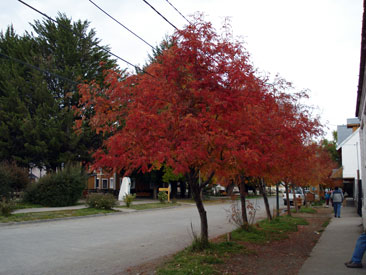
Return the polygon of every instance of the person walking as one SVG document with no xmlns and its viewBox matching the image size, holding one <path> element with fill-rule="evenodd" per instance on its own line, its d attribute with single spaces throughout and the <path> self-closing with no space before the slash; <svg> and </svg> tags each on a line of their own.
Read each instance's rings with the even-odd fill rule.
<svg viewBox="0 0 366 275">
<path fill-rule="evenodd" d="M 336 189 L 332 192 L 331 197 L 331 199 L 333 203 L 334 211 L 334 216 L 340 218 L 341 209 L 341 205 L 344 199 L 343 192 L 337 187 L 334 188 Z"/>
<path fill-rule="evenodd" d="M 329 207 L 329 202 L 331 194 L 330 190 L 327 190 L 325 193 L 326 207 Z"/>
<path fill-rule="evenodd" d="M 352 257 L 350 261 L 345 263 L 345 265 L 349 268 L 362 268 L 363 266 L 361 262 L 364 254 L 366 250 L 366 232 L 363 232 L 359 237 L 356 243 Z"/>
</svg>

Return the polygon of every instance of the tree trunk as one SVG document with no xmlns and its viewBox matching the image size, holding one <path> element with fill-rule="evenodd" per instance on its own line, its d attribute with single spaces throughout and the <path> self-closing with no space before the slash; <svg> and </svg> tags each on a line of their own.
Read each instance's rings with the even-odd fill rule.
<svg viewBox="0 0 366 275">
<path fill-rule="evenodd" d="M 180 182 L 180 193 L 181 191 L 180 196 L 181 198 L 185 198 L 186 192 L 186 182 L 184 181 L 185 182 Z"/>
<path fill-rule="evenodd" d="M 265 186 L 264 181 L 263 179 L 260 179 L 259 185 L 260 189 L 260 193 L 261 192 L 263 197 L 266 210 L 267 216 L 269 220 L 272 220 L 272 217 L 269 204 L 268 202 L 268 198 L 267 198 Z"/>
<path fill-rule="evenodd" d="M 291 216 L 290 207 L 289 192 L 288 188 L 288 184 L 286 181 L 285 186 L 286 193 L 287 207 L 287 215 L 290 216 Z"/>
<path fill-rule="evenodd" d="M 177 197 L 177 183 L 176 181 L 172 181 L 171 184 L 171 198 L 174 199 Z"/>
<path fill-rule="evenodd" d="M 232 195 L 235 185 L 235 183 L 231 183 L 227 186 L 226 191 L 227 195 L 230 196 Z"/>
<path fill-rule="evenodd" d="M 204 207 L 201 195 L 201 188 L 200 188 L 198 183 L 194 183 L 190 182 L 190 188 L 192 193 L 193 199 L 194 199 L 199 213 L 201 225 L 201 240 L 203 244 L 208 243 L 208 227 L 207 214 L 204 208 Z"/>
<path fill-rule="evenodd" d="M 186 177 L 188 180 L 189 185 L 189 189 L 196 204 L 199 213 L 201 225 L 201 233 L 200 240 L 202 247 L 204 247 L 208 246 L 208 227 L 207 214 L 204 208 L 204 207 L 202 199 L 202 191 L 205 186 L 209 184 L 209 183 L 212 179 L 214 175 L 214 172 L 210 173 L 212 174 L 208 176 L 208 179 L 201 183 L 200 184 L 199 177 L 199 173 L 197 169 L 191 168 L 189 174 L 188 172 Z"/>
<path fill-rule="evenodd" d="M 249 225 L 248 221 L 246 205 L 245 190 L 245 184 L 244 180 L 241 180 L 240 183 L 240 191 L 241 207 L 242 213 L 243 227 L 246 231 L 248 229 Z"/>
<path fill-rule="evenodd" d="M 298 214 L 298 205 L 296 195 L 295 189 L 295 185 L 293 184 L 292 183 L 293 193 L 293 201 L 296 214 L 297 212 Z"/>
</svg>

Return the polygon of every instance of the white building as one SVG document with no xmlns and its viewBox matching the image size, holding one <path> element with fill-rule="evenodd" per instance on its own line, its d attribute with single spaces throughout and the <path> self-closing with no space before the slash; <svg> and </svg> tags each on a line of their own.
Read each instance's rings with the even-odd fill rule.
<svg viewBox="0 0 366 275">
<path fill-rule="evenodd" d="M 359 128 L 358 128 L 342 141 L 337 145 L 337 150 L 341 152 L 342 166 L 342 175 L 344 187 L 343 186 L 344 191 L 358 203 L 359 199 L 359 188 L 360 190 L 359 181 L 362 177 L 361 164 L 361 158 L 360 139 Z"/>
</svg>

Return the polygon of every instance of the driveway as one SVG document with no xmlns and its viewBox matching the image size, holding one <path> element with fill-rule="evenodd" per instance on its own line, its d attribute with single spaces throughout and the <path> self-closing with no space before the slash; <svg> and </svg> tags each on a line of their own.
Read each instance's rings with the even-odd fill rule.
<svg viewBox="0 0 366 275">
<path fill-rule="evenodd" d="M 198 235 L 200 233 L 198 212 L 195 206 L 184 206 L 174 208 L 144 211 L 88 218 L 26 224 L 0 227 L 0 274 L 112 274 L 119 273 L 129 267 L 161 257 L 178 251 L 189 245 L 192 241 L 191 224 Z M 206 205 L 209 225 L 209 237 L 214 237 L 232 230 L 235 227 L 227 222 L 227 211 L 231 204 L 218 204 L 214 205 Z M 264 217 L 264 206 L 258 211 L 257 217 Z M 270 205 L 276 204 L 274 198 L 270 198 Z M 261 204 L 262 200 L 258 199 Z"/>
</svg>

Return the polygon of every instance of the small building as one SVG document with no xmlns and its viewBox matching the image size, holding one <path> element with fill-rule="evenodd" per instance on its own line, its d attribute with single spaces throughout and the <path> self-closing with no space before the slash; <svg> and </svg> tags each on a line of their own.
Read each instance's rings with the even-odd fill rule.
<svg viewBox="0 0 366 275">
<path fill-rule="evenodd" d="M 107 172 L 101 168 L 97 170 L 95 170 L 90 174 L 87 185 L 88 192 L 97 192 L 112 193 L 116 195 L 118 195 L 119 190 L 122 182 L 122 177 L 118 174 L 114 172 Z"/>
<path fill-rule="evenodd" d="M 338 144 L 337 149 L 341 153 L 342 167 L 341 172 L 342 170 L 343 190 L 348 196 L 353 198 L 357 203 L 359 199 L 358 196 L 360 188 L 359 183 L 362 175 L 361 168 L 361 154 L 360 143 L 359 128 L 354 128 L 353 132 L 340 143 Z"/>
</svg>

